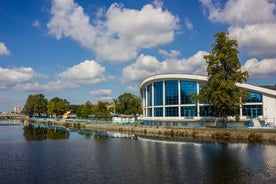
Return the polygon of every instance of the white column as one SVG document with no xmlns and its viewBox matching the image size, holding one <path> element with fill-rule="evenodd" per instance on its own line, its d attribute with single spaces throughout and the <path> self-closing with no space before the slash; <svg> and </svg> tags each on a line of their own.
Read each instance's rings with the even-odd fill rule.
<svg viewBox="0 0 276 184">
<path fill-rule="evenodd" d="M 151 110 L 152 108 L 152 113 L 151 117 L 154 117 L 154 83 L 150 84 L 152 85 L 152 105 Z"/>
<path fill-rule="evenodd" d="M 196 102 L 197 104 L 196 103 L 197 107 L 197 117 L 201 116 L 200 115 L 200 111 L 199 102 Z M 199 83 L 197 80 L 197 96 L 199 93 Z"/>
<path fill-rule="evenodd" d="M 163 93 L 162 91 L 163 95 L 163 117 L 165 117 L 165 80 L 163 80 Z"/>
<path fill-rule="evenodd" d="M 181 95 L 180 84 L 180 80 L 178 80 L 178 114 L 179 112 L 178 116 L 180 119 L 181 115 L 181 106 L 180 108 L 181 100 Z"/>
</svg>

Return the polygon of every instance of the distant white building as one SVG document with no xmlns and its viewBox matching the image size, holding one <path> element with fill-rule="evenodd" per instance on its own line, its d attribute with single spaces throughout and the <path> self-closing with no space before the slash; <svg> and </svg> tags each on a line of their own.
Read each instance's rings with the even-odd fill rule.
<svg viewBox="0 0 276 184">
<path fill-rule="evenodd" d="M 13 112 L 17 114 L 20 114 L 21 112 L 20 106 L 14 106 Z"/>
</svg>

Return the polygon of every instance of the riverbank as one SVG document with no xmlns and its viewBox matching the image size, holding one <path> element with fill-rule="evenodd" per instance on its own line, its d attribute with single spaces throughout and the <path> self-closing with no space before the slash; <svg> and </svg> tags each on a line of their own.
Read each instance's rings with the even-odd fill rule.
<svg viewBox="0 0 276 184">
<path fill-rule="evenodd" d="M 189 128 L 167 127 L 148 126 L 134 125 L 125 125 L 103 124 L 95 124 L 87 123 L 58 121 L 40 120 L 25 119 L 25 122 L 36 122 L 50 125 L 61 126 L 69 128 L 96 130 L 109 131 L 125 133 L 134 134 L 142 136 L 172 137 L 173 138 L 184 138 L 194 140 L 198 140 L 216 142 L 228 142 L 235 143 L 239 142 L 256 143 L 263 143 L 276 144 L 276 129 L 263 129 L 241 128 L 229 128 L 225 129 L 219 128 Z"/>
</svg>

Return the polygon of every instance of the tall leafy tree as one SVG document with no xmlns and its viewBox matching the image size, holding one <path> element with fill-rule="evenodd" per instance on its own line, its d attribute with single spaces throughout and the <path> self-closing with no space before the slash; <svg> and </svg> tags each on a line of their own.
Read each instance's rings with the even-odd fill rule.
<svg viewBox="0 0 276 184">
<path fill-rule="evenodd" d="M 121 114 L 132 115 L 140 114 L 142 112 L 141 105 L 141 101 L 140 97 L 134 95 L 130 93 L 125 93 L 121 95 L 120 95 L 117 100 L 117 112 Z"/>
<path fill-rule="evenodd" d="M 103 119 L 107 119 L 110 115 L 110 111 L 109 113 L 108 107 L 109 103 L 108 102 L 104 102 L 100 101 L 96 104 L 98 105 L 93 106 L 92 111 L 94 115 L 98 118 Z"/>
<path fill-rule="evenodd" d="M 47 105 L 48 101 L 47 100 L 43 94 L 36 94 L 34 95 L 29 95 L 24 106 L 23 112 L 27 115 L 30 116 L 37 116 L 46 115 L 47 113 Z"/>
<path fill-rule="evenodd" d="M 49 101 L 47 106 L 48 112 L 50 116 L 59 116 L 63 114 L 67 111 L 69 106 L 69 102 L 65 99 L 61 99 L 57 97 L 53 98 Z"/>
<path fill-rule="evenodd" d="M 234 84 L 238 83 L 242 83 L 247 81 L 248 75 L 248 71 L 241 71 L 241 64 L 238 57 L 238 44 L 236 40 L 229 38 L 229 34 L 226 32 L 219 32 L 215 34 L 215 44 L 212 44 L 212 49 L 209 55 L 204 56 L 207 64 L 208 82 L 203 84 L 201 92 L 198 97 L 199 100 L 207 100 L 210 105 L 210 109 L 215 116 L 222 117 L 225 124 L 227 121 L 227 115 L 237 115 L 237 107 L 245 101 L 247 97 L 247 92 L 239 88 Z"/>
<path fill-rule="evenodd" d="M 81 111 L 80 116 L 86 118 L 91 114 L 92 114 L 92 103 L 90 101 L 86 101 L 82 107 Z"/>
</svg>

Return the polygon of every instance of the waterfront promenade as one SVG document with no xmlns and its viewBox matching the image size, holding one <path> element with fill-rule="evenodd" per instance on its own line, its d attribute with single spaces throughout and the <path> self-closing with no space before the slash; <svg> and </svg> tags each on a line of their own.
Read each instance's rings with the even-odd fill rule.
<svg viewBox="0 0 276 184">
<path fill-rule="evenodd" d="M 50 125 L 61 126 L 69 128 L 85 129 L 96 130 L 109 131 L 125 133 L 141 135 L 154 136 L 161 137 L 180 138 L 184 138 L 194 140 L 198 140 L 216 142 L 238 142 L 261 143 L 269 143 L 276 144 L 276 129 L 267 129 L 263 128 L 259 129 L 243 128 L 189 128 L 167 127 L 148 126 L 136 125 L 126 125 L 102 124 L 96 124 L 80 122 L 71 122 L 48 120 L 40 120 L 26 119 L 25 122 L 26 124 L 30 122 L 36 122 Z"/>
</svg>

